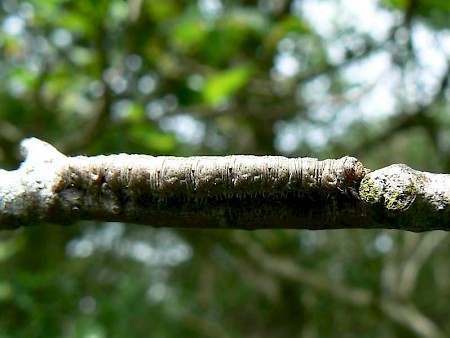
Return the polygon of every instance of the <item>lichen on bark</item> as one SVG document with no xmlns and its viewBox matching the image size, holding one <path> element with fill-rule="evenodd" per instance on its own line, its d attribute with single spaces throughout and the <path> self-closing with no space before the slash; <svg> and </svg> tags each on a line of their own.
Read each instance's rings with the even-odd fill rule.
<svg viewBox="0 0 450 338">
<path fill-rule="evenodd" d="M 405 210 L 414 202 L 417 194 L 417 188 L 416 179 L 414 171 L 405 165 L 399 164 L 395 164 L 368 174 L 364 177 L 361 183 L 359 192 L 362 200 L 371 203 L 382 202 L 388 210 L 398 211 Z"/>
</svg>

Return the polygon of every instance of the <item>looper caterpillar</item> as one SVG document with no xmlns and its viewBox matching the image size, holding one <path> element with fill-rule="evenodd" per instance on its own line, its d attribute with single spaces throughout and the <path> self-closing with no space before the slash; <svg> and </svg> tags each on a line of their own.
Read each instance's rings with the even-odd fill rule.
<svg viewBox="0 0 450 338">
<path fill-rule="evenodd" d="M 100 193 L 110 191 L 134 198 L 143 193 L 148 197 L 155 198 L 160 201 L 175 197 L 202 199 L 212 197 L 226 198 L 251 196 L 285 196 L 292 193 L 302 194 L 322 190 L 328 194 L 334 191 L 347 192 L 357 196 L 356 190 L 359 183 L 368 171 L 356 158 L 347 156 L 337 159 L 320 160 L 313 158 L 289 158 L 278 156 L 259 156 L 237 155 L 221 157 L 207 156 L 190 157 L 184 158 L 163 156 L 157 157 L 142 155 L 132 155 L 120 154 L 106 156 L 69 158 L 70 162 L 69 176 L 66 175 L 62 186 L 82 187 L 95 190 L 97 186 Z"/>
</svg>

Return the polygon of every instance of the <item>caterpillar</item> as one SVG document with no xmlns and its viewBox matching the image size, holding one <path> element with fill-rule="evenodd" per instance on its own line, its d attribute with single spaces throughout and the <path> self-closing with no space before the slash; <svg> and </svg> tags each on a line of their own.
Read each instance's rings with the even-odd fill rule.
<svg viewBox="0 0 450 338">
<path fill-rule="evenodd" d="M 175 196 L 199 199 L 211 197 L 253 196 L 257 195 L 266 196 L 286 195 L 290 193 L 309 193 L 320 189 L 327 193 L 338 191 L 355 195 L 360 181 L 369 172 L 358 159 L 348 156 L 336 159 L 319 160 L 315 158 L 288 158 L 280 156 L 266 156 L 236 155 L 221 157 L 210 156 L 182 157 L 135 155 L 120 154 L 116 155 L 89 157 L 80 156 L 70 158 L 70 163 L 64 186 L 71 185 L 95 190 L 119 192 L 132 197 L 142 193 L 162 201 Z"/>
</svg>

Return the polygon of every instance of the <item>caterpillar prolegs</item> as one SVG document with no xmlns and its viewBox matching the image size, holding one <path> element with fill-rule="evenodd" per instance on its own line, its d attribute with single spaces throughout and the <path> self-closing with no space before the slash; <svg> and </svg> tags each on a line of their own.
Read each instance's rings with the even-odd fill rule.
<svg viewBox="0 0 450 338">
<path fill-rule="evenodd" d="M 347 156 L 337 159 L 320 160 L 313 158 L 288 158 L 280 156 L 259 156 L 237 155 L 221 157 L 209 156 L 187 157 L 188 158 L 175 157 L 119 154 L 106 156 L 86 157 L 81 156 L 69 158 L 69 176 L 64 179 L 64 186 L 82 186 L 89 189 L 98 189 L 102 192 L 112 191 L 127 195 L 132 198 L 136 195 L 145 194 L 160 201 L 174 197 L 182 197 L 198 199 L 213 197 L 221 198 L 255 196 L 284 196 L 293 193 L 303 194 L 320 190 L 326 193 L 338 192 L 349 193 L 356 196 L 359 183 L 368 171 L 357 158 Z"/>
</svg>

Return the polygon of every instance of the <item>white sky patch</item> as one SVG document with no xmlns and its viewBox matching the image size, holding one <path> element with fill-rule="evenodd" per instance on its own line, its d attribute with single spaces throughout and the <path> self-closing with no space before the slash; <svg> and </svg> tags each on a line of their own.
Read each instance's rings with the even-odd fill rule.
<svg viewBox="0 0 450 338">
<path fill-rule="evenodd" d="M 140 92 L 146 95 L 148 95 L 152 93 L 156 90 L 157 84 L 157 80 L 156 76 L 150 75 L 149 74 L 142 76 L 138 81 L 137 86 Z"/>
<path fill-rule="evenodd" d="M 447 57 L 447 58 L 450 57 L 450 30 L 445 30 L 437 32 L 436 37 L 438 46 Z"/>
<path fill-rule="evenodd" d="M 394 15 L 390 12 L 378 6 L 379 1 L 375 0 L 353 1 L 355 0 L 343 0 L 341 1 L 343 9 L 341 9 L 340 13 L 346 13 L 343 17 L 351 22 L 359 31 L 370 34 L 376 41 L 384 40 L 387 36 L 391 27 L 394 23 Z"/>
<path fill-rule="evenodd" d="M 298 93 L 305 99 L 309 102 L 316 102 L 322 100 L 325 94 L 327 94 L 330 87 L 330 81 L 328 77 L 323 75 L 316 78 L 304 84 L 301 88 L 302 90 Z"/>
<path fill-rule="evenodd" d="M 344 80 L 349 84 L 350 88 L 341 95 L 329 95 L 330 84 L 328 77 L 324 76 L 319 77 L 302 86 L 301 96 L 306 102 L 309 118 L 313 123 L 300 119 L 291 123 L 281 123 L 276 126 L 276 148 L 280 151 L 287 154 L 293 152 L 300 144 L 305 143 L 314 148 L 322 148 L 330 139 L 341 136 L 346 133 L 351 124 L 361 119 L 368 123 L 384 119 L 395 113 L 397 100 L 396 91 L 401 81 L 401 74 L 393 70 L 389 53 L 382 51 L 342 69 L 341 74 Z"/>
<path fill-rule="evenodd" d="M 51 39 L 54 44 L 59 47 L 62 48 L 68 47 L 72 43 L 73 39 L 71 34 L 68 30 L 64 29 L 56 29 L 52 34 Z"/>
<path fill-rule="evenodd" d="M 19 16 L 13 15 L 9 15 L 4 21 L 2 27 L 4 31 L 8 34 L 17 36 L 18 35 L 22 34 L 25 28 L 25 20 Z"/>
<path fill-rule="evenodd" d="M 165 117 L 161 118 L 160 123 L 161 128 L 166 131 L 171 131 L 175 133 L 175 135 L 179 141 L 192 144 L 197 144 L 201 143 L 204 137 L 205 133 L 205 125 L 201 122 L 194 118 L 188 114 L 180 114 L 178 115 Z"/>
<path fill-rule="evenodd" d="M 412 78 L 412 82 L 415 87 L 415 93 L 418 103 L 425 104 L 429 102 L 439 89 L 442 75 L 446 73 L 448 55 L 446 48 L 450 50 L 450 47 L 445 47 L 445 43 L 450 45 L 450 37 L 436 33 L 431 31 L 425 26 L 421 24 L 417 24 L 414 28 L 413 33 L 413 44 L 417 62 Z"/>
<path fill-rule="evenodd" d="M 119 247 L 120 254 L 128 256 L 134 260 L 151 266 L 175 266 L 180 264 L 185 261 L 190 259 L 192 255 L 192 249 L 185 243 L 180 240 L 169 232 L 159 235 L 161 242 L 150 243 L 149 241 L 143 240 L 134 241 L 128 240 L 123 241 L 123 245 Z"/>
<path fill-rule="evenodd" d="M 299 1 L 300 5 L 298 6 L 302 16 L 306 18 L 310 24 L 314 27 L 314 30 L 324 37 L 331 37 L 335 32 L 334 26 L 333 22 L 335 21 L 337 10 L 337 1 L 322 1 L 318 0 L 312 1 Z"/>
<path fill-rule="evenodd" d="M 162 100 L 154 100 L 152 101 L 146 105 L 146 114 L 149 119 L 157 120 L 158 119 L 162 117 L 165 113 L 165 108 L 164 104 Z"/>
<path fill-rule="evenodd" d="M 375 40 L 383 40 L 387 35 L 395 19 L 392 13 L 379 7 L 377 0 L 366 0 L 362 1 L 346 0 L 333 1 L 313 0 L 308 1 L 302 1 L 298 7 L 301 13 L 321 36 L 325 38 L 335 38 L 335 35 L 344 27 L 352 26 L 360 32 L 370 34 Z"/>
<path fill-rule="evenodd" d="M 94 243 L 91 241 L 87 239 L 79 239 L 75 240 L 71 240 L 66 246 L 66 251 L 67 255 L 71 257 L 84 258 L 89 257 L 94 251 Z"/>
<path fill-rule="evenodd" d="M 275 59 L 275 69 L 281 76 L 286 77 L 292 77 L 296 75 L 297 75 L 300 70 L 300 65 L 299 61 L 296 56 L 295 56 L 291 53 L 282 53 L 278 55 L 277 55 Z"/>
<path fill-rule="evenodd" d="M 300 141 L 298 133 L 298 128 L 292 123 L 287 123 L 284 121 L 278 121 L 275 125 L 275 136 L 274 145 L 277 150 L 283 153 L 290 153 L 294 152 L 297 148 Z"/>
<path fill-rule="evenodd" d="M 350 87 L 342 96 L 334 96 L 329 94 L 329 83 L 323 81 L 319 78 L 305 85 L 302 94 L 310 110 L 310 115 L 314 121 L 322 121 L 322 125 L 310 125 L 306 131 L 308 144 L 319 147 L 325 145 L 327 141 L 355 121 L 362 118 L 369 121 L 385 118 L 395 112 L 395 89 L 399 84 L 400 78 L 392 74 L 393 69 L 390 55 L 386 52 L 382 51 L 342 69 L 341 74 Z M 328 53 L 330 61 L 338 65 L 345 59 L 346 50 L 359 51 L 364 45 L 364 39 L 358 38 L 358 34 L 370 34 L 374 40 L 381 41 L 385 39 L 396 20 L 396 15 L 379 7 L 377 0 L 356 1 L 348 0 L 331 1 L 315 0 L 301 2 L 299 6 L 301 14 L 320 35 L 327 40 Z M 348 29 L 357 31 L 350 34 L 341 34 Z M 297 137 L 304 138 L 305 131 L 302 126 L 302 134 Z M 280 147 L 287 142 L 279 140 Z M 304 120 L 297 123 L 305 124 Z"/>
<path fill-rule="evenodd" d="M 389 116 L 395 112 L 395 99 L 394 94 L 400 80 L 399 76 L 394 76 L 392 72 L 390 57 L 388 53 L 384 52 L 380 52 L 368 58 L 344 68 L 341 71 L 343 79 L 349 84 L 350 88 L 340 96 L 334 97 L 328 93 L 330 86 L 328 77 L 318 77 L 304 86 L 303 97 L 307 102 L 312 111 L 311 116 L 315 121 L 319 121 L 323 123 L 330 122 L 344 127 L 350 124 L 356 120 L 363 117 L 369 120 L 377 120 Z M 351 114 L 349 111 L 346 107 L 350 107 Z M 343 108 L 337 113 L 336 113 L 339 108 Z"/>
<path fill-rule="evenodd" d="M 330 138 L 330 134 L 334 133 L 330 131 L 330 127 L 326 124 L 315 124 L 303 120 L 297 123 L 292 123 L 280 122 L 275 125 L 276 135 L 274 143 L 277 150 L 283 153 L 288 154 L 294 152 L 300 144 L 305 143 L 319 148 L 325 146 Z"/>
<path fill-rule="evenodd" d="M 191 258 L 192 254 L 192 248 L 170 231 L 158 231 L 151 240 L 145 240 L 129 238 L 125 234 L 125 227 L 123 223 L 104 223 L 102 227 L 89 229 L 80 237 L 72 239 L 66 246 L 66 253 L 69 257 L 76 258 L 86 258 L 98 251 L 103 252 L 113 252 L 122 257 L 128 257 L 136 261 L 144 264 L 150 266 L 162 267 L 167 266 L 175 266 Z"/>
<path fill-rule="evenodd" d="M 360 111 L 367 122 L 378 121 L 393 115 L 396 110 L 396 100 L 393 94 L 395 85 L 398 81 L 393 80 L 392 77 L 386 76 L 380 80 L 380 83 L 375 86 L 368 94 L 362 97 L 359 103 Z"/>
<path fill-rule="evenodd" d="M 309 144 L 311 145 L 315 145 L 316 147 L 321 148 L 326 145 L 326 144 L 329 140 L 330 131 L 328 127 L 325 125 L 318 125 L 307 123 L 306 123 L 303 132 L 304 130 L 304 141 Z"/>
<path fill-rule="evenodd" d="M 381 233 L 375 238 L 374 242 L 374 246 L 377 251 L 382 254 L 384 254 L 388 252 L 392 249 L 393 245 L 393 240 L 391 236 L 389 234 L 385 233 Z"/>
<path fill-rule="evenodd" d="M 343 76 L 346 81 L 355 85 L 354 89 L 350 90 L 344 95 L 350 102 L 353 101 L 358 105 L 358 111 L 362 114 L 359 116 L 364 118 L 369 121 L 374 121 L 386 118 L 395 113 L 396 103 L 395 93 L 401 80 L 400 76 L 393 70 L 389 54 L 386 52 L 379 52 L 364 60 L 353 64 L 343 69 Z M 353 116 L 353 120 L 359 117 L 358 115 Z M 350 117 L 345 117 L 346 120 Z"/>
<path fill-rule="evenodd" d="M 104 81 L 110 85 L 112 90 L 117 94 L 120 94 L 126 91 L 128 87 L 128 82 L 127 78 L 123 76 L 119 70 L 111 67 L 111 68 L 106 69 L 103 73 L 103 77 Z"/>
<path fill-rule="evenodd" d="M 415 50 L 416 56 L 417 56 L 421 66 L 434 75 L 441 75 L 445 71 L 447 63 L 445 56 L 440 49 L 440 45 L 437 39 L 435 34 L 428 29 L 423 25 L 417 24 L 419 25 L 415 25 L 413 33 L 413 42 Z"/>
<path fill-rule="evenodd" d="M 352 80 L 355 82 L 368 83 L 372 83 L 378 81 L 381 76 L 386 73 L 390 69 L 391 65 L 391 60 L 390 55 L 386 52 L 382 51 L 372 55 L 361 62 L 353 63 L 349 68 L 348 66 L 344 72 L 348 71 L 347 72 L 347 80 Z M 348 74 L 351 72 L 352 68 L 354 70 L 352 74 Z"/>
<path fill-rule="evenodd" d="M 326 46 L 328 58 L 330 62 L 331 63 L 337 65 L 345 61 L 346 54 L 346 50 L 345 47 L 340 41 L 336 40 L 337 41 L 332 41 Z"/>
<path fill-rule="evenodd" d="M 198 0 L 198 7 L 201 13 L 205 18 L 209 19 L 213 19 L 219 17 L 223 10 L 223 6 L 221 0 Z"/>
</svg>

